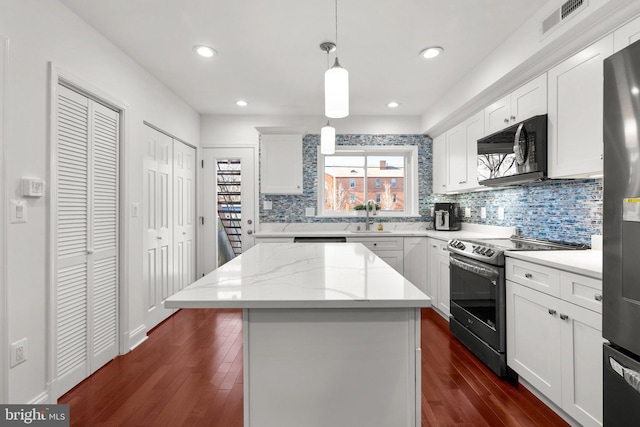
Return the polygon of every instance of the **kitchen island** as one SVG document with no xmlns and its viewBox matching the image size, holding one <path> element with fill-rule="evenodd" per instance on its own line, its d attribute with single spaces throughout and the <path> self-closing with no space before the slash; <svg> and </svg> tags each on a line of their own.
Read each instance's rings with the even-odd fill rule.
<svg viewBox="0 0 640 427">
<path fill-rule="evenodd" d="M 420 307 L 429 307 L 431 299 L 360 243 L 264 243 L 256 246 L 166 300 L 165 308 L 243 308 L 244 410 L 244 426 L 419 426 L 421 422 L 421 390 Z"/>
</svg>

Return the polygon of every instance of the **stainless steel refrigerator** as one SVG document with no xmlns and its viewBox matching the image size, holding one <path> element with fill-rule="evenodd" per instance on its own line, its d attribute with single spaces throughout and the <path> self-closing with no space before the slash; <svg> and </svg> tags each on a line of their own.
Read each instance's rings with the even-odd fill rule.
<svg viewBox="0 0 640 427">
<path fill-rule="evenodd" d="M 603 337 L 610 342 L 603 346 L 604 426 L 625 426 L 640 425 L 640 40 L 608 58 L 604 62 L 604 151 L 603 298 Z"/>
</svg>

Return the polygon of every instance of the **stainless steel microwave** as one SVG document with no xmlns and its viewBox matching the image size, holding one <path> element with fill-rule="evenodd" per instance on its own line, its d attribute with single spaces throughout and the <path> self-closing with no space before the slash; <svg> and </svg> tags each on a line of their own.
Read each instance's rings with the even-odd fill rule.
<svg viewBox="0 0 640 427">
<path fill-rule="evenodd" d="M 479 184 L 487 186 L 507 186 L 547 179 L 547 115 L 538 115 L 488 136 L 478 140 L 477 151 L 477 174 Z"/>
</svg>

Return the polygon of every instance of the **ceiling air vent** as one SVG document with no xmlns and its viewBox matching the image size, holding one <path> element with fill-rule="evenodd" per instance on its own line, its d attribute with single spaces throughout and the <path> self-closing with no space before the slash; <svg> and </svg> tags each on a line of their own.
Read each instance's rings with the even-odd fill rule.
<svg viewBox="0 0 640 427">
<path fill-rule="evenodd" d="M 560 25 L 573 16 L 579 11 L 583 9 L 587 6 L 588 2 L 587 0 L 568 0 L 541 22 L 541 35 L 544 37 L 553 30 L 557 29 Z"/>
</svg>

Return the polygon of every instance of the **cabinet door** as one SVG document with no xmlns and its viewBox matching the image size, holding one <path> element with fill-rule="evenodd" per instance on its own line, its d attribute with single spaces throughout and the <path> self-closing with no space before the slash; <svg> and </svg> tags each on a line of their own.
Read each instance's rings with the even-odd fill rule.
<svg viewBox="0 0 640 427">
<path fill-rule="evenodd" d="M 547 113 L 547 75 L 545 73 L 516 90 L 511 94 L 510 101 L 510 123 L 513 124 L 520 122 L 534 116 Z"/>
<path fill-rule="evenodd" d="M 427 237 L 404 237 L 404 246 L 403 269 L 405 278 L 412 283 L 430 297 L 430 292 L 427 286 Z"/>
<path fill-rule="evenodd" d="M 510 96 L 506 96 L 485 108 L 484 112 L 485 124 L 485 135 L 490 135 L 507 127 L 511 121 L 509 120 L 510 114 Z"/>
<path fill-rule="evenodd" d="M 548 71 L 549 97 L 548 148 L 549 178 L 586 177 L 603 173 L 603 59 L 613 54 L 613 35 L 609 35 Z"/>
<path fill-rule="evenodd" d="M 438 240 L 429 237 L 427 245 L 428 247 L 428 279 L 427 288 L 430 293 L 427 294 L 432 298 L 432 306 L 437 308 L 438 302 L 438 267 L 437 269 L 439 253 Z"/>
<path fill-rule="evenodd" d="M 562 355 L 562 408 L 583 426 L 601 426 L 603 418 L 603 372 L 602 345 L 604 341 L 602 337 L 602 322 L 601 315 L 590 310 L 562 301 L 560 310 L 561 319 Z"/>
<path fill-rule="evenodd" d="M 561 371 L 562 367 L 561 358 L 561 328 L 559 322 L 560 300 L 510 281 L 506 281 L 507 335 L 507 364 L 523 378 L 557 405 L 561 407 Z"/>
<path fill-rule="evenodd" d="M 302 171 L 302 135 L 296 134 L 263 134 L 261 137 L 261 157 L 260 168 L 261 174 L 260 191 L 265 194 L 303 194 Z"/>
<path fill-rule="evenodd" d="M 463 123 L 446 132 L 448 172 L 448 191 L 457 191 L 467 182 L 467 155 L 465 127 Z"/>
<path fill-rule="evenodd" d="M 374 250 L 373 252 L 384 261 L 392 267 L 401 274 L 403 274 L 403 251 L 383 250 Z"/>
<path fill-rule="evenodd" d="M 464 182 L 461 186 L 461 189 L 468 190 L 478 188 L 479 186 L 477 178 L 477 140 L 484 136 L 484 129 L 485 125 L 484 120 L 484 113 L 481 111 L 464 122 L 463 124 L 465 136 L 465 144 L 466 170 Z"/>
<path fill-rule="evenodd" d="M 443 251 L 441 246 L 439 249 L 439 255 L 437 258 L 438 286 L 438 304 L 437 306 L 438 310 L 448 318 L 450 315 L 450 287 L 449 264 L 449 259 L 448 252 L 446 255 L 442 253 Z"/>
<path fill-rule="evenodd" d="M 638 40 L 640 40 L 640 16 L 632 21 L 623 26 L 614 32 L 614 53 L 624 48 Z"/>
<path fill-rule="evenodd" d="M 433 194 L 444 194 L 447 190 L 447 184 L 448 172 L 447 167 L 448 165 L 446 151 L 446 135 L 444 134 L 432 140 L 432 190 Z"/>
</svg>

